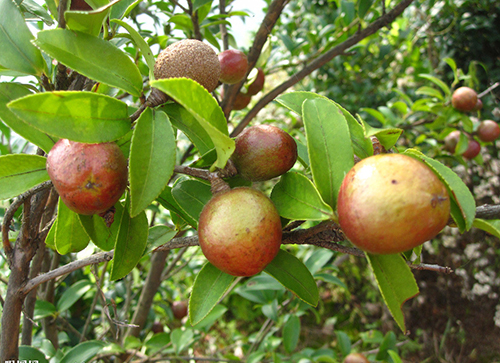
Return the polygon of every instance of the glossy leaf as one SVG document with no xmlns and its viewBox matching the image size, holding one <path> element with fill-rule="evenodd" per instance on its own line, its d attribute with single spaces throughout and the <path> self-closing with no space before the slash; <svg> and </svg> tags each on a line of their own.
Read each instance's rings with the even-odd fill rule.
<svg viewBox="0 0 500 363">
<path fill-rule="evenodd" d="M 113 222 L 109 228 L 107 226 L 103 218 L 98 215 L 79 215 L 80 221 L 87 234 L 94 244 L 102 250 L 109 251 L 113 249 L 115 244 L 119 227 L 118 223 Z M 119 220 L 123 212 L 123 207 L 120 203 L 116 203 L 114 216 L 115 220 Z"/>
<path fill-rule="evenodd" d="M 46 158 L 39 155 L 17 154 L 0 156 L 0 199 L 8 199 L 16 196 L 49 179 L 46 169 Z"/>
<path fill-rule="evenodd" d="M 325 203 L 321 198 L 318 191 L 312 182 L 305 175 L 295 172 L 289 172 L 281 176 L 280 180 L 274 187 L 271 194 L 271 199 L 275 205 L 281 217 L 293 220 L 325 220 L 333 217 L 333 212 L 330 206 Z"/>
<path fill-rule="evenodd" d="M 41 50 L 65 65 L 89 78 L 123 90 L 138 98 L 142 92 L 142 77 L 137 67 L 129 57 L 112 43 L 91 35 L 80 32 L 63 29 L 57 29 L 45 30 L 38 33 L 37 38 L 34 42 Z"/>
<path fill-rule="evenodd" d="M 336 207 L 338 192 L 345 175 L 354 165 L 353 151 L 350 139 L 350 134 L 346 120 L 339 108 L 329 101 L 322 99 L 314 99 L 310 100 L 306 100 L 303 105 L 303 117 L 306 134 L 309 157 L 314 182 L 323 200 L 334 209 Z"/>
<path fill-rule="evenodd" d="M 151 50 L 149 46 L 144 39 L 135 29 L 125 22 L 121 20 L 117 19 L 110 20 L 118 24 L 126 29 L 130 35 L 132 39 L 141 52 L 148 66 L 149 70 L 149 77 L 151 81 L 155 79 L 153 70 L 154 72 L 155 59 Z"/>
<path fill-rule="evenodd" d="M 234 141 L 228 135 L 227 123 L 222 110 L 211 94 L 202 86 L 193 80 L 184 78 L 173 78 L 171 79 L 164 79 L 151 82 L 151 86 L 159 89 L 171 97 L 190 112 L 211 138 L 217 152 L 217 161 L 212 165 L 212 170 L 216 167 L 223 169 L 234 150 Z"/>
<path fill-rule="evenodd" d="M 416 281 L 410 269 L 401 255 L 397 254 L 389 255 L 375 255 L 366 253 L 366 255 L 370 266 L 375 276 L 379 288 L 386 304 L 393 317 L 403 333 L 407 333 L 402 309 L 402 305 L 408 300 L 418 295 L 419 291 Z"/>
<path fill-rule="evenodd" d="M 68 288 L 64 292 L 60 298 L 57 303 L 57 311 L 62 312 L 68 310 L 72 306 L 86 293 L 92 288 L 93 284 L 88 280 L 79 280 Z"/>
<path fill-rule="evenodd" d="M 45 318 L 51 316 L 55 315 L 57 311 L 56 307 L 51 303 L 45 300 L 37 299 L 35 303 L 35 307 L 33 315 L 33 319 L 36 320 Z"/>
<path fill-rule="evenodd" d="M 129 199 L 128 197 L 125 206 L 119 219 L 113 222 L 119 225 L 118 233 L 114 249 L 113 263 L 111 273 L 111 280 L 117 280 L 127 275 L 137 264 L 142 257 L 147 244 L 148 232 L 148 221 L 144 212 L 142 212 L 132 219 L 129 213 Z"/>
<path fill-rule="evenodd" d="M 333 251 L 322 248 L 318 249 L 315 249 L 311 254 L 304 262 L 304 263 L 311 273 L 314 274 L 324 267 L 332 258 L 334 254 Z"/>
<path fill-rule="evenodd" d="M 183 351 L 188 348 L 191 343 L 192 345 L 193 341 L 194 334 L 192 329 L 182 329 L 178 328 L 173 330 L 170 336 L 172 344 L 176 353 L 179 354 Z"/>
<path fill-rule="evenodd" d="M 210 185 L 201 182 L 196 180 L 185 180 L 176 184 L 172 189 L 172 193 L 173 197 L 183 211 L 190 216 L 191 221 L 195 221 L 196 223 L 193 227 L 197 228 L 197 222 L 204 206 L 212 197 L 211 189 Z"/>
<path fill-rule="evenodd" d="M 140 213 L 146 208 L 157 198 L 168 183 L 173 173 L 176 160 L 176 142 L 174 134 L 168 118 L 165 113 L 147 108 L 141 115 L 136 123 L 131 143 L 129 165 L 131 210 L 130 214 L 132 218 Z"/>
<path fill-rule="evenodd" d="M 59 199 L 57 221 L 56 219 L 55 242 L 55 246 L 58 253 L 63 255 L 69 253 L 82 251 L 88 244 L 89 238 L 80 221 L 78 214 L 72 211 Z"/>
<path fill-rule="evenodd" d="M 358 0 L 357 3 L 357 7 L 358 17 L 362 19 L 363 19 L 373 4 L 374 2 L 374 0 Z"/>
<path fill-rule="evenodd" d="M 97 340 L 93 340 L 80 343 L 72 348 L 64 354 L 63 358 L 58 362 L 61 363 L 88 362 L 96 355 L 102 351 L 105 345 L 105 342 Z"/>
<path fill-rule="evenodd" d="M 500 220 L 487 220 L 476 218 L 473 223 L 473 227 L 481 229 L 498 238 L 500 238 Z"/>
<path fill-rule="evenodd" d="M 148 241 L 146 253 L 150 252 L 164 244 L 168 242 L 179 232 L 174 229 L 168 226 L 162 225 L 156 225 L 149 229 L 148 237 Z"/>
<path fill-rule="evenodd" d="M 33 94 L 28 88 L 20 84 L 14 83 L 0 83 L 0 119 L 16 133 L 42 149 L 47 153 L 48 153 L 58 138 L 51 137 L 25 122 L 16 116 L 7 106 L 8 103 L 16 99 Z"/>
<path fill-rule="evenodd" d="M 296 348 L 299 340 L 301 325 L 299 317 L 296 315 L 290 315 L 283 327 L 283 343 L 285 350 L 289 353 L 293 352 Z"/>
<path fill-rule="evenodd" d="M 366 134 L 368 137 L 375 136 L 379 141 L 382 146 L 387 150 L 388 150 L 394 146 L 404 130 L 397 128 L 383 128 L 383 129 L 371 127 L 370 125 L 362 120 L 363 123 L 366 130 Z"/>
<path fill-rule="evenodd" d="M 189 301 L 189 318 L 192 325 L 196 325 L 205 318 L 219 301 L 227 290 L 234 279 L 234 277 L 221 271 L 211 264 L 207 262 L 198 274 L 194 282 L 194 283 Z"/>
<path fill-rule="evenodd" d="M 418 76 L 422 78 L 426 79 L 432 82 L 443 90 L 446 95 L 447 96 L 451 96 L 451 91 L 447 84 L 438 78 L 432 75 L 428 74 L 419 74 Z"/>
<path fill-rule="evenodd" d="M 48 363 L 50 362 L 46 359 L 45 354 L 36 348 L 29 346 L 22 345 L 20 346 L 19 347 L 19 356 L 17 361 L 22 362 L 31 362 L 44 363 Z"/>
<path fill-rule="evenodd" d="M 433 159 L 426 156 L 416 149 L 407 149 L 404 153 L 408 155 L 421 160 L 433 170 L 444 183 L 448 190 L 451 200 L 451 214 L 456 223 L 461 233 L 468 230 L 472 227 L 476 212 L 476 207 L 474 197 L 468 188 L 459 176 L 449 168 L 443 164 Z"/>
<path fill-rule="evenodd" d="M 105 6 L 99 8 L 91 11 L 75 11 L 69 10 L 64 13 L 64 17 L 66 21 L 66 25 L 68 29 L 85 33 L 93 36 L 97 36 L 100 34 L 104 21 L 108 16 L 110 12 L 111 7 L 115 4 L 121 0 L 116 0 L 111 2 Z"/>
<path fill-rule="evenodd" d="M 157 200 L 163 207 L 174 213 L 184 220 L 185 222 L 194 227 L 198 226 L 197 225 L 197 219 L 192 218 L 191 216 L 184 211 L 174 198 L 172 194 L 172 187 L 167 186 L 160 195 Z"/>
<path fill-rule="evenodd" d="M 301 300 L 312 306 L 316 306 L 318 302 L 319 296 L 317 285 L 308 268 L 297 258 L 291 254 L 281 249 L 278 254 L 269 265 L 265 268 L 265 272 L 272 276 L 282 284 L 286 288 L 295 294 Z"/>
<path fill-rule="evenodd" d="M 218 319 L 223 316 L 228 309 L 228 308 L 221 304 L 219 304 L 215 306 L 214 307 L 210 312 L 202 321 L 192 327 L 199 330 L 204 330 L 206 333 L 214 323 L 218 321 Z"/>
<path fill-rule="evenodd" d="M 41 53 L 31 42 L 34 38 L 25 21 L 16 3 L 12 0 L 0 0 L 0 42 L 1 46 L 0 57 L 0 64 L 5 68 L 21 73 L 39 76 L 46 71 L 46 64 Z"/>
<path fill-rule="evenodd" d="M 113 141 L 125 135 L 130 129 L 130 120 L 128 116 L 127 105 L 123 102 L 109 96 L 88 92 L 57 91 L 34 94 L 12 101 L 8 105 L 9 109 L 24 121 L 43 132 L 61 138 L 66 138 L 74 141 L 90 143 L 97 143 Z"/>
</svg>

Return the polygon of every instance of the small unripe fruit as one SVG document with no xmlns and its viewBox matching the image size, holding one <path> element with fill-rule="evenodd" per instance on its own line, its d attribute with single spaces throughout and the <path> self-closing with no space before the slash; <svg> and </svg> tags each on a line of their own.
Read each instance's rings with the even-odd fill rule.
<svg viewBox="0 0 500 363">
<path fill-rule="evenodd" d="M 477 130 L 477 135 L 481 141 L 486 142 L 490 142 L 496 140 L 500 135 L 500 127 L 495 121 L 489 120 L 485 120 L 480 123 L 480 124 Z"/>
<path fill-rule="evenodd" d="M 478 98 L 477 97 L 477 93 L 472 89 L 468 87 L 460 87 L 454 91 L 451 102 L 454 108 L 460 111 L 465 112 L 473 111 L 476 106 Z"/>
<path fill-rule="evenodd" d="M 245 129 L 235 140 L 235 151 L 231 157 L 238 171 L 245 179 L 253 181 L 261 181 L 268 180 L 281 175 L 285 173 L 292 168 L 297 159 L 297 145 L 295 141 L 289 134 L 277 127 L 270 125 L 257 125 Z"/>
<path fill-rule="evenodd" d="M 151 330 L 154 334 L 156 334 L 164 332 L 164 328 L 163 324 L 158 321 L 153 323 Z"/>
<path fill-rule="evenodd" d="M 47 156 L 47 172 L 62 200 L 70 209 L 77 213 L 87 215 L 97 214 L 105 212 L 119 200 L 126 188 L 128 173 L 127 162 L 120 148 L 114 143 L 107 143 L 89 144 L 70 141 L 66 139 L 60 139 L 53 147 Z"/>
<path fill-rule="evenodd" d="M 236 97 L 233 104 L 233 110 L 241 110 L 247 107 L 251 100 L 251 96 L 248 95 L 240 92 L 236 95 Z"/>
<path fill-rule="evenodd" d="M 173 302 L 171 307 L 173 314 L 176 319 L 180 320 L 186 316 L 187 316 L 188 312 L 188 304 L 186 301 L 182 300 L 183 301 L 175 301 Z"/>
<path fill-rule="evenodd" d="M 192 39 L 186 39 L 172 44 L 167 47 L 159 54 L 154 67 L 154 75 L 156 79 L 187 77 L 194 80 L 211 92 L 217 87 L 221 71 L 220 63 L 216 53 L 210 46 L 198 40 Z"/>
<path fill-rule="evenodd" d="M 216 194 L 205 206 L 200 215 L 198 232 L 200 246 L 205 257 L 216 267 L 222 271 L 235 276 L 252 276 L 262 271 L 274 258 L 278 253 L 281 245 L 282 231 L 280 216 L 271 200 L 260 191 L 246 187 L 241 187 Z"/>
<path fill-rule="evenodd" d="M 454 130 L 445 137 L 444 142 L 445 149 L 449 152 L 453 154 L 455 150 L 460 138 L 460 134 L 461 134 L 459 130 Z"/>
<path fill-rule="evenodd" d="M 480 143 L 473 139 L 470 139 L 469 141 L 467 150 L 462 154 L 463 157 L 469 159 L 473 159 L 480 153 L 481 149 Z"/>
<path fill-rule="evenodd" d="M 350 354 L 346 356 L 343 362 L 344 363 L 370 363 L 369 361 L 363 354 L 359 353 L 350 353 Z"/>
<path fill-rule="evenodd" d="M 338 201 L 338 217 L 341 228 L 350 241 L 360 249 L 375 254 L 391 254 L 404 252 L 420 245 L 436 236 L 447 224 L 450 214 L 450 201 L 446 187 L 432 171 L 424 163 L 402 154 L 380 154 L 363 159 L 350 170 L 344 179 L 339 192 Z"/>
<path fill-rule="evenodd" d="M 219 53 L 218 58 L 220 62 L 221 72 L 219 80 L 223 83 L 230 84 L 235 84 L 243 80 L 247 72 L 248 68 L 248 60 L 246 55 L 240 50 L 230 49 Z"/>
<path fill-rule="evenodd" d="M 249 95 L 255 95 L 262 90 L 265 82 L 265 76 L 263 70 L 259 67 L 257 71 L 258 72 L 256 77 L 254 81 L 248 86 L 247 93 Z"/>
</svg>

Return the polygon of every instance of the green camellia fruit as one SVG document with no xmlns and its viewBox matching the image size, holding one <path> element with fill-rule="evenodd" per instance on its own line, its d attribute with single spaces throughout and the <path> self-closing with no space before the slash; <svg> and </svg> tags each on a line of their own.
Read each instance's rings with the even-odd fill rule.
<svg viewBox="0 0 500 363">
<path fill-rule="evenodd" d="M 261 181 L 268 180 L 281 175 L 285 173 L 292 168 L 297 159 L 297 145 L 295 141 L 289 134 L 275 126 L 269 125 L 258 125 L 247 128 L 235 139 L 235 150 L 232 156 L 232 159 L 239 173 L 245 178 L 252 181 Z"/>
<path fill-rule="evenodd" d="M 200 245 L 203 253 L 210 263 L 222 271 L 235 276 L 252 276 L 262 271 L 274 258 L 278 253 L 281 245 L 282 231 L 280 216 L 271 200 L 261 192 L 247 187 L 240 187 L 217 194 L 205 205 L 200 216 L 198 232 Z"/>
<path fill-rule="evenodd" d="M 496 140 L 500 135 L 500 127 L 495 121 L 489 120 L 485 120 L 480 123 L 480 124 L 477 130 L 477 135 L 481 141 L 488 142 L 490 142 Z"/>
<path fill-rule="evenodd" d="M 461 87 L 456 89 L 452 95 L 452 99 L 451 101 L 454 108 L 460 111 L 465 112 L 469 112 L 474 110 L 477 104 L 477 93 L 472 89 L 468 87 Z"/>
<path fill-rule="evenodd" d="M 389 254 L 400 253 L 411 249 L 434 237 L 446 226 L 450 216 L 450 201 L 446 187 L 436 175 L 423 163 L 403 154 L 381 154 L 364 159 L 353 167 L 344 178 L 338 197 L 338 217 L 341 228 L 351 242 L 362 250 L 375 254 Z"/>
<path fill-rule="evenodd" d="M 218 54 L 218 58 L 220 62 L 221 72 L 219 80 L 223 83 L 228 84 L 235 84 L 243 80 L 246 75 L 248 68 L 248 62 L 247 57 L 242 51 L 233 49 L 229 49 L 222 52 Z"/>
<path fill-rule="evenodd" d="M 77 213 L 86 215 L 99 214 L 105 212 L 119 200 L 126 188 L 128 174 L 127 161 L 119 147 L 114 143 L 106 143 L 90 144 L 74 142 L 66 139 L 60 139 L 53 147 L 47 156 L 47 171 L 56 190 L 64 203 L 72 210 Z"/>
</svg>

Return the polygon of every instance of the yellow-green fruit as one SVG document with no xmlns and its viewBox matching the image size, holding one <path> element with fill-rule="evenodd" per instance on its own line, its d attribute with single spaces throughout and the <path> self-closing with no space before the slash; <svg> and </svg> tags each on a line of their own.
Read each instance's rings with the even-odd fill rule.
<svg viewBox="0 0 500 363">
<path fill-rule="evenodd" d="M 217 87 L 221 71 L 220 63 L 217 55 L 213 49 L 208 45 L 198 40 L 192 39 L 187 39 L 171 44 L 158 55 L 154 69 L 154 75 L 156 79 L 173 78 L 179 78 L 183 77 L 192 79 L 202 85 L 211 93 Z"/>
<path fill-rule="evenodd" d="M 350 241 L 360 249 L 375 254 L 392 254 L 407 251 L 433 238 L 446 226 L 450 215 L 450 201 L 446 187 L 436 175 L 423 163 L 403 154 L 381 154 L 364 159 L 353 167 L 347 174 L 340 188 L 338 200 L 338 215 L 341 228 Z"/>
</svg>

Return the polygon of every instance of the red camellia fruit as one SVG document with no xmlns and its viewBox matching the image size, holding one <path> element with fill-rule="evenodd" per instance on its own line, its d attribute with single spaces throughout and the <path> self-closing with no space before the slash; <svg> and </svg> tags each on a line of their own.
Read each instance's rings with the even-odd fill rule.
<svg viewBox="0 0 500 363">
<path fill-rule="evenodd" d="M 473 139 L 470 139 L 469 141 L 467 150 L 462 154 L 463 157 L 469 159 L 473 159 L 480 153 L 481 149 L 480 143 Z"/>
<path fill-rule="evenodd" d="M 246 187 L 239 187 L 215 195 L 205 206 L 200 215 L 198 231 L 200 246 L 205 257 L 216 267 L 222 271 L 235 276 L 252 276 L 262 271 L 274 258 L 278 253 L 280 248 L 282 235 L 281 219 L 272 201 L 260 191 Z"/>
<path fill-rule="evenodd" d="M 231 84 L 235 84 L 243 80 L 246 75 L 248 68 L 248 62 L 247 57 L 241 50 L 229 49 L 231 50 L 226 50 L 218 54 L 219 59 L 221 67 L 221 73 L 219 79 L 222 83 Z"/>
<path fill-rule="evenodd" d="M 126 188 L 128 174 L 127 161 L 119 147 L 114 143 L 104 143 L 90 144 L 76 142 L 61 138 L 53 147 L 47 156 L 47 171 L 52 182 L 63 202 L 72 210 L 77 213 L 87 215 L 97 214 L 105 212 L 119 200 Z"/>
<path fill-rule="evenodd" d="M 451 101 L 454 108 L 460 111 L 465 112 L 473 111 L 476 106 L 478 98 L 477 97 L 477 93 L 472 89 L 468 87 L 460 87 L 454 91 Z"/>
<path fill-rule="evenodd" d="M 481 141 L 486 142 L 490 142 L 496 140 L 500 135 L 500 127 L 495 121 L 489 120 L 485 120 L 480 123 L 480 124 L 477 130 L 477 135 Z"/>
<path fill-rule="evenodd" d="M 173 314 L 176 319 L 180 320 L 186 316 L 187 316 L 188 312 L 188 305 L 187 301 L 181 300 L 183 301 L 175 301 L 173 302 L 171 307 Z"/>
<path fill-rule="evenodd" d="M 281 175 L 285 173 L 292 168 L 298 158 L 297 145 L 294 139 L 287 133 L 276 126 L 268 125 L 257 125 L 246 129 L 235 139 L 235 151 L 231 157 L 238 171 L 245 179 L 253 181 L 261 181 L 268 180 Z"/>
<path fill-rule="evenodd" d="M 360 249 L 375 254 L 391 254 L 404 252 L 420 245 L 436 236 L 447 224 L 450 214 L 450 201 L 446 187 L 436 175 L 424 163 L 406 155 L 398 154 L 379 154 L 362 160 L 353 167 L 344 178 L 338 197 L 338 213 L 339 223 L 347 238 Z"/>
<path fill-rule="evenodd" d="M 265 82 L 265 76 L 263 70 L 260 68 L 258 68 L 256 77 L 252 83 L 248 86 L 247 93 L 249 95 L 255 95 L 262 90 Z"/>
<path fill-rule="evenodd" d="M 444 141 L 445 149 L 449 152 L 453 154 L 459 141 L 461 133 L 459 130 L 454 130 L 445 137 Z"/>
<path fill-rule="evenodd" d="M 477 101 L 477 102 L 474 108 L 474 111 L 478 111 L 482 109 L 483 108 L 483 104 L 482 100 L 478 98 Z"/>
<path fill-rule="evenodd" d="M 241 110 L 248 106 L 251 100 L 251 96 L 248 95 L 240 92 L 236 95 L 236 97 L 233 104 L 233 110 Z"/>
</svg>

